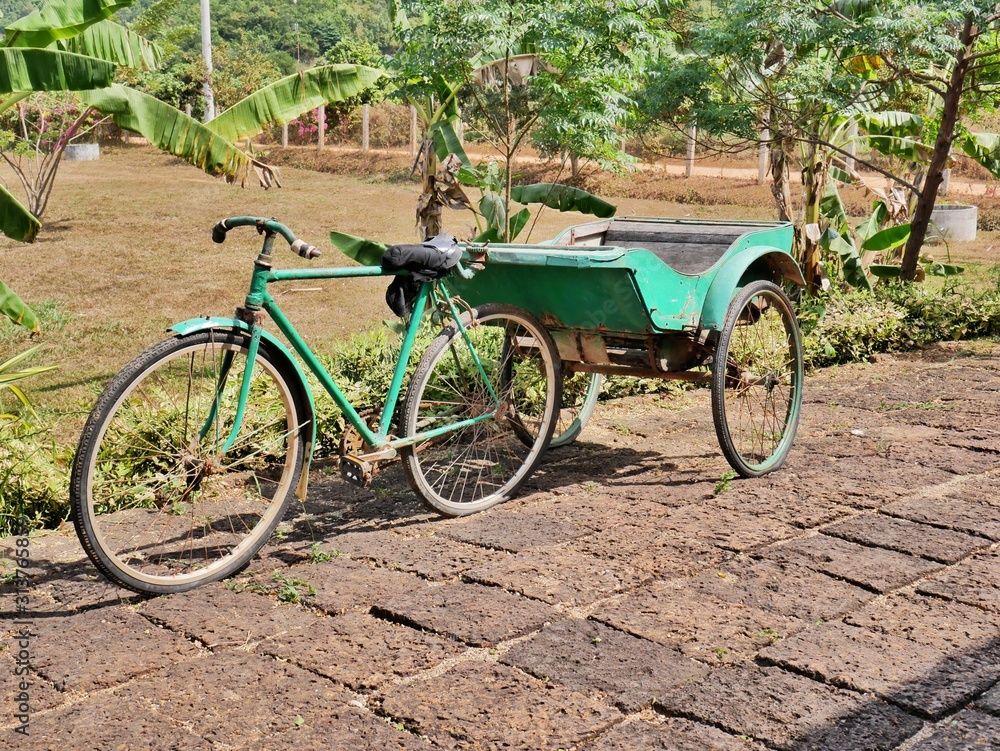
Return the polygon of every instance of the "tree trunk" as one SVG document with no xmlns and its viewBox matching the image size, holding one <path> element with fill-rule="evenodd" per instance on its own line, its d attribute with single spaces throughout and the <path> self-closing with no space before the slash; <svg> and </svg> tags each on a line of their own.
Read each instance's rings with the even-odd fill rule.
<svg viewBox="0 0 1000 751">
<path fill-rule="evenodd" d="M 775 200 L 779 221 L 792 221 L 791 208 L 792 204 L 789 174 L 789 165 L 786 151 L 787 141 L 787 134 L 783 131 L 775 131 L 770 150 L 770 165 L 772 181 L 771 190 Z"/>
<path fill-rule="evenodd" d="M 900 279 L 912 282 L 916 275 L 918 260 L 927 232 L 951 149 L 966 77 L 974 44 L 979 33 L 972 16 L 967 16 L 960 38 L 961 47 L 956 54 L 955 63 L 943 99 L 940 124 L 930 163 L 912 216 L 910 234 L 906 244 L 901 265 Z"/>
<path fill-rule="evenodd" d="M 815 293 L 822 288 L 824 271 L 818 230 L 821 218 L 821 202 L 826 183 L 826 162 L 819 156 L 816 144 L 812 143 L 809 147 L 808 156 L 802 174 L 804 189 L 804 230 L 802 241 L 801 265 L 808 288 Z M 815 225 L 817 230 L 815 233 L 809 231 L 809 225 Z"/>
<path fill-rule="evenodd" d="M 417 220 L 421 242 L 436 236 L 441 233 L 441 219 L 442 207 L 437 198 L 436 183 L 437 160 L 432 140 L 426 136 L 422 145 L 424 151 L 422 162 L 422 192 L 417 205 Z"/>
</svg>

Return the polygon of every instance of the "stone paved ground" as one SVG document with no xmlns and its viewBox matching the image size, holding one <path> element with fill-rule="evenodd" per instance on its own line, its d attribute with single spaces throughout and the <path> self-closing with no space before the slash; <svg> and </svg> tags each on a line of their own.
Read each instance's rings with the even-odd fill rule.
<svg viewBox="0 0 1000 751">
<path fill-rule="evenodd" d="M 772 749 L 949 751 L 1000 748 L 1000 345 L 974 342 L 825 371 L 810 377 L 797 445 L 783 471 L 760 480 L 725 482 L 704 390 L 670 401 L 640 398 L 602 406 L 578 445 L 553 453 L 521 498 L 475 517 L 448 521 L 425 512 L 390 469 L 371 491 L 356 490 L 317 470 L 305 509 L 284 525 L 285 535 L 236 580 L 169 597 L 141 601 L 100 580 L 67 530 L 34 540 L 31 737 L 13 734 L 15 646 L 5 634 L 0 657 L 0 749 L 527 749 L 741 751 Z M 9 617 L 14 598 L 7 585 L 1 605 Z"/>
</svg>

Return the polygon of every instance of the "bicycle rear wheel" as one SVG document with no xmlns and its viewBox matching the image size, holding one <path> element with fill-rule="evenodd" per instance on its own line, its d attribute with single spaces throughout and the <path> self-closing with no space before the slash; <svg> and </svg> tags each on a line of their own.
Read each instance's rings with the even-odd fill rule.
<svg viewBox="0 0 1000 751">
<path fill-rule="evenodd" d="M 70 495 L 74 524 L 83 547 L 99 570 L 119 585 L 138 592 L 156 594 L 178 592 L 232 575 L 246 564 L 265 543 L 280 521 L 302 469 L 307 442 L 308 406 L 300 380 L 283 355 L 275 353 L 262 341 L 251 376 L 250 392 L 242 427 L 231 449 L 222 451 L 233 425 L 251 337 L 235 331 L 208 331 L 160 342 L 129 363 L 101 395 L 83 431 L 72 473 Z"/>
<path fill-rule="evenodd" d="M 404 470 L 411 487 L 428 505 L 442 513 L 456 517 L 480 511 L 512 497 L 537 466 L 551 438 L 559 412 L 561 382 L 559 354 L 550 335 L 535 317 L 517 307 L 503 304 L 487 304 L 475 309 L 475 325 L 467 313 L 462 318 L 471 348 L 456 325 L 448 326 L 431 344 L 414 373 L 401 415 L 400 436 L 411 436 L 444 428 L 466 420 L 475 422 L 401 450 Z"/>
<path fill-rule="evenodd" d="M 771 281 L 754 281 L 744 287 L 731 302 L 715 351 L 712 378 L 712 403 L 715 426 L 721 449 L 731 466 L 743 477 L 757 477 L 778 469 L 784 461 L 792 445 L 800 413 L 804 372 L 801 335 L 790 301 L 781 289 Z"/>
</svg>

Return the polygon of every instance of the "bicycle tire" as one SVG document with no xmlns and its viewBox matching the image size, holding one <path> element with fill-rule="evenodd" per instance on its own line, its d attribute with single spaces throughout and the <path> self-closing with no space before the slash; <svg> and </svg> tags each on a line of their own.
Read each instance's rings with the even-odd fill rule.
<svg viewBox="0 0 1000 751">
<path fill-rule="evenodd" d="M 562 388 L 562 407 L 554 434 L 548 448 L 561 448 L 572 443 L 577 439 L 591 417 L 597 405 L 604 379 L 603 375 L 596 373 L 576 373 L 564 372 Z M 582 393 L 579 392 L 576 381 L 585 380 Z"/>
<path fill-rule="evenodd" d="M 714 356 L 711 387 L 713 417 L 720 446 L 728 462 L 741 477 L 757 477 L 779 469 L 791 448 L 800 415 L 804 374 L 801 334 L 790 301 L 784 292 L 774 282 L 759 280 L 744 286 L 730 303 Z"/>
<path fill-rule="evenodd" d="M 534 471 L 544 454 L 555 426 L 561 395 L 561 368 L 558 352 L 550 334 L 536 317 L 512 305 L 486 304 L 475 309 L 474 318 L 467 313 L 461 317 L 491 385 L 501 400 L 497 416 L 400 450 L 404 472 L 413 490 L 428 506 L 447 516 L 461 516 L 484 510 L 513 496 Z M 399 435 L 410 436 L 464 420 L 483 416 L 496 405 L 457 326 L 453 324 L 442 331 L 425 352 L 411 380 L 399 422 Z"/>
<path fill-rule="evenodd" d="M 308 404 L 300 378 L 285 356 L 261 341 L 252 378 L 250 396 L 239 437 L 226 455 L 219 451 L 230 431 L 251 336 L 239 331 L 215 330 L 164 340 L 139 355 L 112 380 L 98 400 L 84 428 L 72 470 L 70 493 L 72 516 L 79 540 L 96 567 L 117 585 L 145 594 L 172 594 L 227 577 L 242 569 L 265 543 L 280 522 L 301 473 L 307 448 Z"/>
</svg>

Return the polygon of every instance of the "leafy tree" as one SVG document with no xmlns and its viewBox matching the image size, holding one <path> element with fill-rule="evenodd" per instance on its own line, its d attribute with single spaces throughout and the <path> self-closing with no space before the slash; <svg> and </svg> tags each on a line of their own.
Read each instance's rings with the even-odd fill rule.
<svg viewBox="0 0 1000 751">
<path fill-rule="evenodd" d="M 643 62 L 665 36 L 662 20 L 669 3 L 638 0 L 610 3 L 599 0 L 403 0 L 390 9 L 402 45 L 392 64 L 400 94 L 416 106 L 426 134 L 420 156 L 425 190 L 417 213 L 428 234 L 433 234 L 441 206 L 451 203 L 451 183 L 463 176 L 489 193 L 487 223 L 495 224 L 501 238 L 510 239 L 512 225 L 495 217 L 510 217 L 513 183 L 512 167 L 519 153 L 532 139 L 547 154 L 566 150 L 616 166 L 628 159 L 620 147 L 620 128 L 631 108 L 630 93 L 636 89 Z M 453 133 L 460 103 L 465 119 L 500 157 L 498 200 L 494 200 L 488 172 L 476 179 L 452 167 L 439 173 L 438 164 L 445 142 L 459 142 Z M 456 44 L 456 40 L 482 40 L 470 53 L 468 44 Z"/>
<path fill-rule="evenodd" d="M 984 108 L 994 109 L 1000 89 L 1000 9 L 995 2 L 984 0 L 928 0 L 918 5 L 894 0 L 884 14 L 884 24 L 894 32 L 885 36 L 876 48 L 888 67 L 926 92 L 932 104 L 924 113 L 922 135 L 928 153 L 926 173 L 918 190 L 900 270 L 901 279 L 913 280 L 917 273 L 919 257 L 952 149 L 958 147 L 996 175 L 1000 175 L 1000 135 L 976 133 L 969 130 L 963 122 Z"/>
<path fill-rule="evenodd" d="M 871 50 L 881 31 L 879 0 L 719 0 L 711 12 L 686 14 L 681 43 L 661 56 L 653 69 L 650 86 L 643 97 L 644 111 L 655 121 L 667 121 L 680 128 L 694 122 L 701 131 L 720 136 L 731 134 L 755 144 L 768 132 L 772 189 L 780 220 L 799 219 L 798 245 L 805 274 L 814 289 L 819 288 L 823 274 L 821 233 L 803 228 L 819 225 L 831 166 L 836 159 L 843 166 L 846 149 L 843 126 L 853 115 L 881 107 L 894 83 L 894 75 L 885 71 Z M 798 202 L 793 194 L 790 178 L 793 165 L 801 170 L 803 187 Z"/>
</svg>

